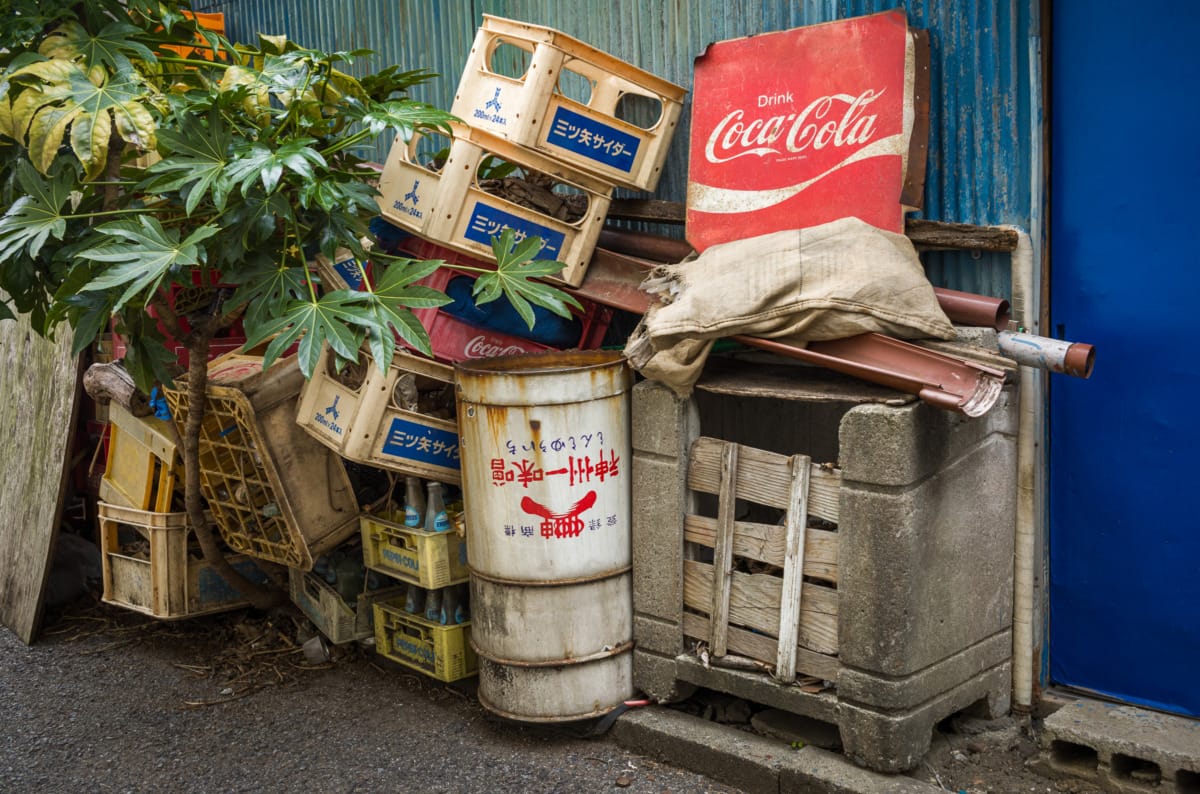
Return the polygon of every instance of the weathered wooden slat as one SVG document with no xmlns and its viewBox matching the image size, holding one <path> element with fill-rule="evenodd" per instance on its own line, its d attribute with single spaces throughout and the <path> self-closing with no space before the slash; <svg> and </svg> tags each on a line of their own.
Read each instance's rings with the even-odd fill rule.
<svg viewBox="0 0 1200 794">
<path fill-rule="evenodd" d="M 733 558 L 734 515 L 736 504 L 735 492 L 738 467 L 739 445 L 726 442 L 721 454 L 721 482 L 719 492 L 718 513 L 711 596 L 709 613 L 713 618 L 710 645 L 716 655 L 726 654 L 726 631 L 729 617 Z"/>
<path fill-rule="evenodd" d="M 798 629 L 803 601 L 803 573 L 805 534 L 807 519 L 807 498 L 810 478 L 811 460 L 808 456 L 796 455 L 791 458 L 791 469 L 793 476 L 791 506 L 787 511 L 785 523 L 785 552 L 781 593 L 775 678 L 783 683 L 791 683 L 795 678 L 795 670 Z"/>
<path fill-rule="evenodd" d="M 908 218 L 905 225 L 905 233 L 914 244 L 932 247 L 967 250 L 1012 251 L 1017 247 L 1017 233 L 1013 230 L 959 223 Z M 686 208 L 683 203 L 660 200 L 628 199 L 615 199 L 610 203 L 607 218 L 674 224 L 683 224 L 686 219 Z"/>
<path fill-rule="evenodd" d="M 783 529 L 776 525 L 737 521 L 735 525 L 733 548 L 734 555 L 780 567 L 784 565 L 785 539 Z M 805 534 L 804 575 L 836 583 L 838 578 L 839 537 L 837 532 L 808 528 Z M 688 514 L 684 518 L 684 540 L 712 548 L 715 544 L 716 518 Z"/>
<path fill-rule="evenodd" d="M 772 638 L 734 627 L 728 629 L 728 640 L 729 650 L 734 653 L 763 661 L 770 664 L 774 658 L 777 642 Z M 830 681 L 836 682 L 840 669 L 840 665 L 836 657 L 818 653 L 803 647 L 797 647 L 796 674 L 809 675 Z M 686 636 L 701 640 L 708 636 L 710 622 L 707 617 L 690 613 L 684 613 L 683 630 Z"/>
<path fill-rule="evenodd" d="M 778 630 L 782 580 L 777 576 L 732 572 L 729 623 L 757 630 L 773 636 Z M 823 653 L 836 654 L 838 650 L 838 595 L 836 591 L 813 583 L 805 582 L 802 587 L 802 604 L 798 635 L 799 645 Z M 712 604 L 713 566 L 703 562 L 684 560 L 684 605 L 697 611 L 709 612 Z M 773 656 L 768 661 L 773 664 L 775 660 Z"/>
<path fill-rule="evenodd" d="M 786 510 L 790 496 L 791 479 L 787 456 L 741 445 L 737 481 L 737 497 L 755 503 Z M 689 457 L 688 485 L 692 490 L 714 494 L 720 489 L 720 460 L 721 450 L 726 442 L 708 437 L 702 437 L 693 442 Z M 839 514 L 841 475 L 839 470 L 830 470 L 818 465 L 812 465 L 809 498 L 809 514 L 837 523 Z"/>
</svg>

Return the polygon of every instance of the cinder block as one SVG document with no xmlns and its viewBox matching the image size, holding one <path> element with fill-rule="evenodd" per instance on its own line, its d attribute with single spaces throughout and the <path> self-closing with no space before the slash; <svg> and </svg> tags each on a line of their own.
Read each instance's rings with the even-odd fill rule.
<svg viewBox="0 0 1200 794">
<path fill-rule="evenodd" d="M 679 621 L 667 621 L 635 613 L 633 622 L 635 643 L 637 648 L 673 657 L 684 651 L 682 629 Z"/>
<path fill-rule="evenodd" d="M 1200 790 L 1200 722 L 1139 708 L 1087 700 L 1080 700 L 1065 706 L 1045 719 L 1040 739 L 1043 747 L 1035 765 L 1039 772 L 1055 777 L 1073 777 L 1091 781 L 1110 791 L 1129 792 L 1155 791 L 1170 794 L 1194 794 Z"/>
<path fill-rule="evenodd" d="M 668 388 L 654 381 L 644 380 L 634 386 L 632 393 L 632 412 L 631 437 L 633 449 L 667 457 L 684 457 L 694 435 L 694 428 L 698 425 L 695 404 L 688 400 L 681 400 Z"/>
<path fill-rule="evenodd" d="M 663 656 L 641 649 L 635 649 L 633 659 L 633 679 L 634 687 L 659 703 L 673 703 L 686 699 L 696 692 L 695 686 L 678 678 L 673 656 Z"/>
<path fill-rule="evenodd" d="M 934 794 L 945 790 L 912 778 L 873 772 L 856 766 L 848 762 L 842 755 L 810 745 L 802 748 L 790 755 L 785 755 L 780 771 L 780 794 Z"/>
<path fill-rule="evenodd" d="M 637 612 L 680 623 L 683 603 L 682 578 L 682 562 L 683 544 L 681 530 L 683 511 L 682 505 L 686 495 L 686 475 L 682 461 L 652 459 L 635 452 L 632 470 L 635 484 L 632 503 L 632 546 L 634 598 Z"/>
<path fill-rule="evenodd" d="M 982 417 L 970 418 L 918 402 L 900 407 L 872 404 L 859 405 L 848 411 L 841 423 L 839 435 L 839 465 L 846 480 L 883 486 L 906 486 L 930 475 L 994 433 L 1015 436 L 1017 423 L 1015 387 L 1009 386 L 1003 390 L 995 406 Z"/>
<path fill-rule="evenodd" d="M 981 700 L 988 701 L 990 713 L 993 708 L 1007 710 L 1011 681 L 1011 665 L 1007 663 L 978 674 L 912 709 L 901 712 L 882 711 L 839 698 L 837 721 L 846 755 L 856 763 L 876 771 L 893 773 L 905 771 L 917 765 L 929 749 L 933 729 L 937 722 Z"/>
<path fill-rule="evenodd" d="M 912 674 L 1007 628 L 1011 624 L 1015 489 L 996 485 L 1015 482 L 1015 442 L 995 433 L 933 475 L 910 489 L 881 491 L 867 490 L 850 483 L 843 483 L 840 530 L 839 656 L 846 665 L 898 676 Z"/>
</svg>

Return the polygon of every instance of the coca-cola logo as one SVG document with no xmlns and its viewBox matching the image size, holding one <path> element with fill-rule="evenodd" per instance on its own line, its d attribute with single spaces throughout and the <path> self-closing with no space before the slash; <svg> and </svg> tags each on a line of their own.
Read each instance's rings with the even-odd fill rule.
<svg viewBox="0 0 1200 794">
<path fill-rule="evenodd" d="M 469 358 L 485 358 L 506 355 L 512 355 L 526 353 L 526 349 L 518 345 L 507 345 L 497 344 L 488 340 L 487 336 L 479 335 L 469 340 L 464 348 L 464 355 Z"/>
<path fill-rule="evenodd" d="M 835 147 L 861 146 L 870 142 L 876 131 L 876 116 L 867 112 L 868 106 L 884 94 L 885 90 L 867 89 L 857 96 L 839 93 L 819 97 L 799 111 L 745 121 L 745 111 L 741 109 L 732 110 L 715 126 L 705 145 L 705 157 L 711 164 L 725 163 L 740 157 L 753 155 L 762 157 L 783 152 L 800 153 L 807 149 L 820 150 L 830 146 Z M 759 105 L 774 105 L 772 96 L 760 101 Z M 777 144 L 783 139 L 782 150 Z"/>
</svg>

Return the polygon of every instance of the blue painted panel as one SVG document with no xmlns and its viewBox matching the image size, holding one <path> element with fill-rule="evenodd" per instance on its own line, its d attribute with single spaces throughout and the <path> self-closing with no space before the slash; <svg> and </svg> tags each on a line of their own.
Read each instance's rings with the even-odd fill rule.
<svg viewBox="0 0 1200 794">
<path fill-rule="evenodd" d="M 1196 330 L 1182 303 L 1200 293 L 1200 225 L 1196 220 L 1195 186 L 1200 180 L 1200 157 L 1195 146 L 1200 110 L 1189 91 L 1200 79 L 1194 32 L 1200 20 L 1200 8 L 1159 0 L 1130 9 L 1127 3 L 1069 0 L 1054 3 L 1052 55 L 1052 323 L 1064 337 L 1097 344 L 1097 368 L 1090 381 L 1053 378 L 1051 400 L 1051 675 L 1054 680 L 1171 711 L 1200 716 L 1200 619 L 1200 523 L 1193 503 L 1200 433 L 1195 408 L 1200 372 L 1193 359 Z"/>
</svg>

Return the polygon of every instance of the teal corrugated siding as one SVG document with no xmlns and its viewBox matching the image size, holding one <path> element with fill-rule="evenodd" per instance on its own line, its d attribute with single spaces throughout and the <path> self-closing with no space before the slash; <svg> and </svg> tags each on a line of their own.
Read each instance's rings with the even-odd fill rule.
<svg viewBox="0 0 1200 794">
<path fill-rule="evenodd" d="M 368 63 L 430 68 L 443 76 L 415 94 L 417 98 L 448 108 L 483 12 L 553 27 L 689 89 L 693 61 L 711 42 L 886 10 L 903 5 L 895 0 L 818 0 L 755 2 L 747 0 L 653 0 L 606 3 L 519 0 L 215 0 L 196 7 L 224 11 L 230 36 L 251 42 L 257 30 L 286 35 L 307 46 L 343 50 L 368 47 L 379 54 Z M 931 129 L 924 217 L 966 223 L 1032 225 L 1037 206 L 1031 188 L 1035 122 L 1040 118 L 1040 94 L 1031 95 L 1030 38 L 1038 36 L 1038 0 L 914 0 L 905 5 L 911 24 L 929 30 L 931 42 Z M 976 292 L 1009 296 L 1008 257 L 928 254 L 925 261 L 935 283 Z M 682 201 L 686 194 L 689 103 L 655 197 Z M 386 153 L 386 143 L 379 143 L 378 158 Z"/>
</svg>

